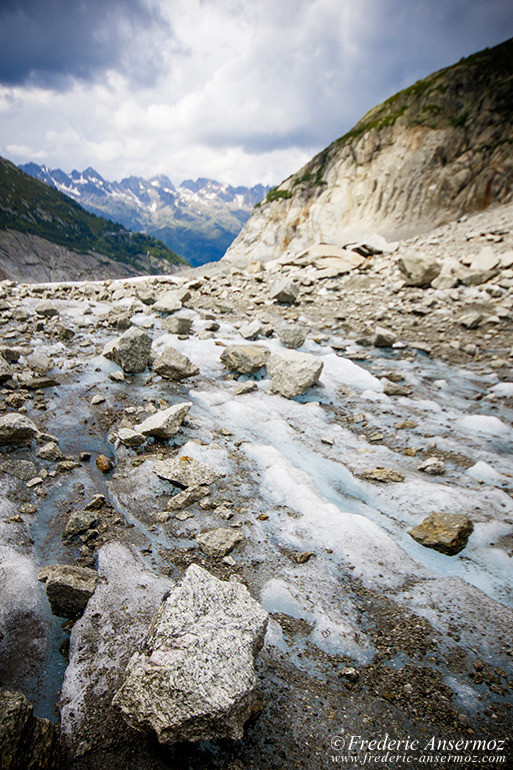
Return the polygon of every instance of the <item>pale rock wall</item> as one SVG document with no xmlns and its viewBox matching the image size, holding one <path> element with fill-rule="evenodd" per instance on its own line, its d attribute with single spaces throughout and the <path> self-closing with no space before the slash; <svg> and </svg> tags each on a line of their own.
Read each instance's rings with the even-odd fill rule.
<svg viewBox="0 0 513 770">
<path fill-rule="evenodd" d="M 475 126 L 475 131 L 451 128 L 433 129 L 423 126 L 414 127 L 395 125 L 376 130 L 371 129 L 350 144 L 333 149 L 322 171 L 323 185 L 302 186 L 296 182 L 307 172 L 316 172 L 316 158 L 278 188 L 292 191 L 292 197 L 264 203 L 257 209 L 223 258 L 234 265 L 244 265 L 251 261 L 269 261 L 287 253 L 298 254 L 316 243 L 344 244 L 379 235 L 391 240 L 409 237 L 458 218 L 464 214 L 481 210 L 495 202 L 506 202 L 512 198 L 513 164 L 513 130 L 491 151 L 485 149 L 488 127 Z"/>
</svg>

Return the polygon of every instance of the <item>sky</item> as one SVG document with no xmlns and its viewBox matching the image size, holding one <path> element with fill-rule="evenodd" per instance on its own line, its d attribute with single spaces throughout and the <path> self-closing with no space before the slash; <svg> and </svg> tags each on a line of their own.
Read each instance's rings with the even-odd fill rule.
<svg viewBox="0 0 513 770">
<path fill-rule="evenodd" d="M 92 166 L 109 181 L 132 175 L 147 177 L 166 173 L 175 183 L 187 178 L 208 177 L 235 185 L 276 184 L 302 166 L 318 151 L 351 128 L 368 109 L 422 77 L 469 54 L 513 36 L 513 2 L 509 0 L 0 0 L 0 154 L 18 164 L 32 161 L 68 171 Z"/>
</svg>

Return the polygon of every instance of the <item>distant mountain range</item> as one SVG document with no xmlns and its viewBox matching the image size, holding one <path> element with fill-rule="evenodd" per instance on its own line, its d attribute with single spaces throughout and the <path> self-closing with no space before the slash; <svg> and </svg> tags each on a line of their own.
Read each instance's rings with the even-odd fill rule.
<svg viewBox="0 0 513 770">
<path fill-rule="evenodd" d="M 115 183 L 106 180 L 91 167 L 82 172 L 74 170 L 70 174 L 33 163 L 19 166 L 23 171 L 53 187 L 78 202 L 90 212 L 113 219 L 131 230 L 144 232 L 161 240 L 170 248 L 195 266 L 220 259 L 251 214 L 254 206 L 262 200 L 270 188 L 262 185 L 251 187 L 234 187 L 209 179 L 186 180 L 176 187 L 167 176 L 160 175 L 147 180 L 133 175 Z"/>
<path fill-rule="evenodd" d="M 130 231 L 120 224 L 89 212 L 69 197 L 25 173 L 5 158 L 0 158 L 0 277 L 18 280 L 56 280 L 55 276 L 72 279 L 84 276 L 134 275 L 144 273 L 170 273 L 187 263 L 162 242 L 151 236 Z M 66 272 L 66 262 L 70 266 Z"/>
</svg>

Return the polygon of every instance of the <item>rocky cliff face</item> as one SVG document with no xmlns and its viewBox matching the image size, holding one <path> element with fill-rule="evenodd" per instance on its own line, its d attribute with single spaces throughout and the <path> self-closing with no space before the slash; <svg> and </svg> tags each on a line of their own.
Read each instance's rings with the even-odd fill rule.
<svg viewBox="0 0 513 770">
<path fill-rule="evenodd" d="M 267 261 L 287 252 L 296 254 L 316 243 L 346 244 L 351 241 L 378 234 L 390 240 L 412 236 L 499 202 L 509 201 L 513 193 L 513 126 L 511 121 L 513 100 L 513 40 L 474 55 L 415 84 L 368 112 L 355 127 L 316 156 L 304 167 L 268 194 L 266 200 L 255 212 L 224 257 L 236 265 L 254 260 Z"/>
</svg>

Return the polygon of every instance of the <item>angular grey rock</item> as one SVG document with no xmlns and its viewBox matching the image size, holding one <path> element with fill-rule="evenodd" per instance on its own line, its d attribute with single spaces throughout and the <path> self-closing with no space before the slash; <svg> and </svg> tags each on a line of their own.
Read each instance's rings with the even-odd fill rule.
<svg viewBox="0 0 513 770">
<path fill-rule="evenodd" d="M 24 415 L 13 413 L 0 416 L 0 445 L 28 445 L 39 432 L 35 424 L 29 418 Z"/>
<path fill-rule="evenodd" d="M 240 384 L 235 390 L 235 395 L 242 395 L 250 393 L 258 390 L 258 387 L 255 381 L 247 381 Z"/>
<path fill-rule="evenodd" d="M 161 478 L 165 479 L 182 488 L 197 486 L 209 485 L 225 474 L 215 471 L 208 466 L 188 456 L 182 456 L 171 460 L 156 461 L 154 464 L 154 472 Z"/>
<path fill-rule="evenodd" d="M 208 486 L 191 486 L 175 495 L 169 500 L 166 506 L 168 511 L 175 511 L 180 510 L 192 504 L 201 500 L 209 494 L 209 490 Z"/>
<path fill-rule="evenodd" d="M 98 524 L 99 520 L 98 515 L 91 510 L 76 510 L 71 513 L 68 519 L 63 535 L 64 539 L 70 539 L 81 533 L 85 532 Z"/>
<path fill-rule="evenodd" d="M 137 297 L 143 304 L 148 305 L 153 305 L 156 301 L 156 297 L 155 288 L 147 284 L 141 283 L 136 285 L 135 292 Z"/>
<path fill-rule="evenodd" d="M 435 279 L 431 281 L 431 287 L 438 289 L 449 289 L 454 287 L 458 284 L 458 279 L 454 272 L 450 268 L 445 268 L 442 264 L 442 268 L 440 273 Z"/>
<path fill-rule="evenodd" d="M 463 514 L 441 513 L 433 513 L 428 516 L 418 525 L 409 530 L 408 534 L 423 546 L 431 548 L 448 555 L 454 555 L 461 551 L 466 545 L 469 537 L 473 530 L 473 524 L 469 518 Z"/>
<path fill-rule="evenodd" d="M 96 571 L 87 568 L 71 565 L 63 565 L 57 564 L 47 566 L 41 569 L 38 575 L 38 579 L 45 584 L 47 596 L 51 606 L 52 613 L 59 617 L 64 617 L 72 619 L 82 615 L 88 602 L 95 590 L 98 575 Z"/>
<path fill-rule="evenodd" d="M 124 445 L 130 448 L 136 448 L 142 445 L 146 441 L 145 436 L 135 430 L 128 428 L 122 428 L 117 431 L 117 436 L 119 441 Z"/>
<path fill-rule="evenodd" d="M 38 451 L 36 456 L 42 459 L 49 461 L 55 461 L 62 460 L 64 456 L 61 450 L 56 442 L 52 441 L 45 443 Z"/>
<path fill-rule="evenodd" d="M 441 265 L 433 258 L 420 254 L 405 254 L 398 261 L 399 270 L 403 274 L 406 284 L 412 286 L 424 287 L 429 285 L 439 274 L 441 270 Z"/>
<path fill-rule="evenodd" d="M 214 558 L 222 558 L 228 554 L 234 547 L 238 543 L 243 541 L 244 537 L 240 530 L 223 528 L 216 528 L 197 535 L 196 540 L 200 548 L 205 554 Z"/>
<path fill-rule="evenodd" d="M 223 364 L 231 371 L 235 371 L 242 374 L 254 373 L 266 365 L 270 355 L 270 351 L 265 347 L 261 345 L 233 345 L 225 348 L 221 354 L 220 358 Z"/>
<path fill-rule="evenodd" d="M 299 285 L 288 279 L 282 279 L 272 286 L 269 293 L 270 298 L 278 302 L 283 303 L 292 304 L 296 302 L 299 294 Z"/>
<path fill-rule="evenodd" d="M 25 371 L 20 373 L 16 376 L 16 380 L 19 387 L 31 390 L 36 390 L 44 388 L 55 387 L 59 385 L 59 381 L 52 377 L 46 376 L 33 376 L 31 372 Z"/>
<path fill-rule="evenodd" d="M 28 481 L 36 477 L 37 471 L 36 465 L 32 462 L 8 456 L 2 456 L 0 460 L 0 470 L 23 481 Z"/>
<path fill-rule="evenodd" d="M 162 377 L 173 380 L 181 380 L 199 374 L 199 368 L 192 363 L 188 357 L 171 347 L 166 347 L 153 363 L 153 370 Z"/>
<path fill-rule="evenodd" d="M 139 373 L 144 371 L 147 367 L 151 352 L 151 338 L 143 331 L 134 327 L 130 327 L 122 336 L 108 343 L 103 350 L 103 355 L 119 365 L 125 373 Z"/>
<path fill-rule="evenodd" d="M 144 436 L 156 437 L 164 439 L 168 439 L 175 435 L 179 430 L 181 425 L 192 405 L 191 401 L 171 406 L 152 415 L 135 427 L 136 431 Z"/>
<path fill-rule="evenodd" d="M 487 282 L 497 275 L 498 270 L 487 270 L 469 269 L 467 270 L 462 270 L 458 275 L 460 282 L 467 286 L 473 286 L 480 285 Z"/>
<path fill-rule="evenodd" d="M 157 299 L 153 306 L 154 310 L 161 313 L 167 314 L 175 312 L 182 308 L 182 302 L 178 297 L 176 292 L 172 290 L 168 290 Z"/>
<path fill-rule="evenodd" d="M 44 374 L 48 372 L 54 367 L 54 363 L 52 359 L 44 353 L 40 352 L 33 352 L 27 356 L 26 361 L 28 366 L 33 370 L 39 373 Z"/>
<path fill-rule="evenodd" d="M 47 719 L 37 719 L 33 713 L 33 707 L 22 693 L 0 690 L 0 767 L 4 770 L 55 770 L 62 767 L 62 757 L 59 739 L 59 729 Z"/>
<path fill-rule="evenodd" d="M 473 271 L 480 271 L 484 272 L 493 271 L 498 267 L 501 261 L 500 257 L 491 246 L 487 246 L 482 248 L 479 254 L 473 258 L 469 268 Z"/>
<path fill-rule="evenodd" d="M 381 347 L 383 348 L 392 347 L 397 340 L 397 335 L 392 330 L 386 329 L 382 327 L 376 327 L 374 332 L 373 343 L 375 347 Z"/>
<path fill-rule="evenodd" d="M 256 699 L 255 660 L 263 644 L 268 617 L 260 605 L 252 599 L 245 587 L 237 582 L 223 582 L 196 565 L 191 564 L 181 582 L 161 605 L 152 622 L 141 651 L 134 654 L 128 664 L 125 680 L 113 700 L 127 722 L 138 729 L 153 729 L 161 743 L 190 742 L 228 738 L 240 739 Z"/>
<path fill-rule="evenodd" d="M 9 363 L 15 363 L 19 360 L 20 356 L 20 352 L 18 349 L 7 346 L 0 346 L 0 355 Z"/>
<path fill-rule="evenodd" d="M 192 328 L 193 320 L 188 316 L 186 316 L 178 313 L 163 320 L 163 327 L 167 333 L 180 335 L 185 334 L 189 334 Z"/>
<path fill-rule="evenodd" d="M 445 473 L 445 465 L 443 461 L 436 457 L 432 456 L 427 458 L 419 465 L 417 469 L 421 471 L 430 475 L 441 475 Z"/>
<path fill-rule="evenodd" d="M 288 350 L 271 355 L 267 363 L 267 369 L 271 377 L 271 390 L 287 398 L 292 398 L 303 393 L 318 381 L 324 364 L 314 355 Z"/>
<path fill-rule="evenodd" d="M 35 313 L 44 317 L 51 317 L 59 315 L 59 311 L 57 307 L 53 303 L 49 301 L 41 301 L 35 305 Z"/>
<path fill-rule="evenodd" d="M 257 338 L 262 332 L 263 327 L 261 322 L 256 319 L 252 321 L 244 324 L 239 328 L 239 334 L 244 338 L 249 340 L 253 340 Z"/>
<path fill-rule="evenodd" d="M 0 382 L 4 382 L 7 380 L 12 378 L 13 372 L 10 365 L 3 356 L 0 355 Z"/>
<path fill-rule="evenodd" d="M 306 337 L 306 330 L 297 324 L 288 324 L 282 323 L 276 328 L 276 332 L 280 340 L 284 346 L 290 349 L 296 349 L 300 347 L 304 344 Z"/>
<path fill-rule="evenodd" d="M 513 249 L 508 251 L 504 252 L 500 255 L 500 264 L 501 268 L 506 269 L 513 267 Z"/>
<path fill-rule="evenodd" d="M 477 311 L 472 311 L 465 314 L 459 319 L 459 324 L 470 330 L 474 329 L 481 325 L 484 320 L 484 315 Z"/>
<path fill-rule="evenodd" d="M 384 385 L 383 391 L 385 395 L 392 396 L 410 396 L 413 391 L 412 387 L 409 385 L 387 381 Z"/>
</svg>

